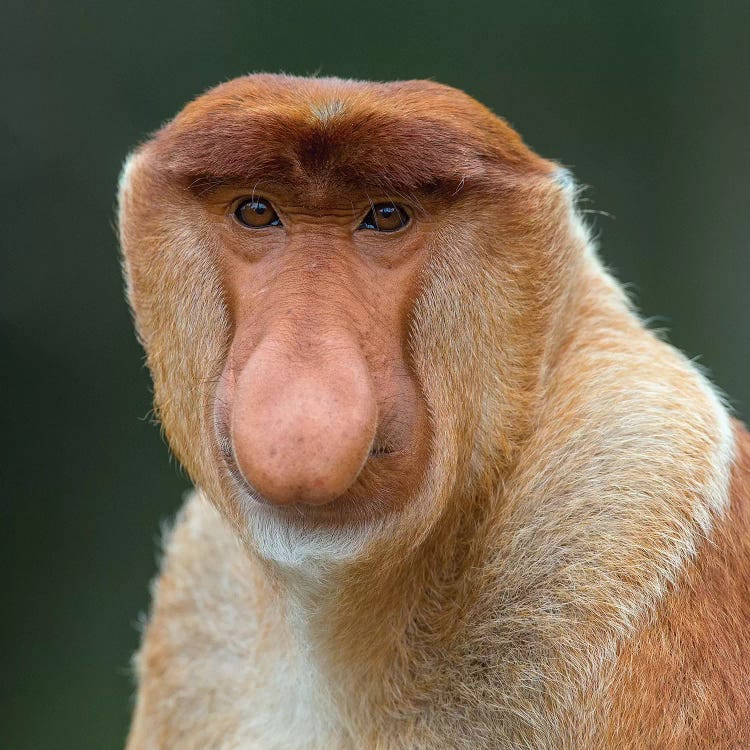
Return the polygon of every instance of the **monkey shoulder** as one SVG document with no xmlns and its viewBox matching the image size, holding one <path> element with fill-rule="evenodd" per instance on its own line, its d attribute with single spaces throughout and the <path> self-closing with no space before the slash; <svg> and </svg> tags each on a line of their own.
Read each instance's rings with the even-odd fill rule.
<svg viewBox="0 0 750 750">
<path fill-rule="evenodd" d="M 743 425 L 734 423 L 735 445 L 728 507 L 724 516 L 716 521 L 673 591 L 662 603 L 649 625 L 621 651 L 613 695 L 614 707 L 610 739 L 616 747 L 631 747 L 624 738 L 640 738 L 634 747 L 685 748 L 722 748 L 729 750 L 750 747 L 750 540 L 750 435 Z"/>
<path fill-rule="evenodd" d="M 284 623 L 268 621 L 273 608 L 268 603 L 273 594 L 227 523 L 200 492 L 191 491 L 165 538 L 161 571 L 153 587 L 153 603 L 140 652 L 135 656 L 135 669 L 140 689 L 127 750 L 170 747 L 180 749 L 253 747 L 252 738 L 264 735 L 263 722 L 273 713 L 258 695 L 277 681 L 275 661 L 271 656 L 284 640 Z"/>
</svg>

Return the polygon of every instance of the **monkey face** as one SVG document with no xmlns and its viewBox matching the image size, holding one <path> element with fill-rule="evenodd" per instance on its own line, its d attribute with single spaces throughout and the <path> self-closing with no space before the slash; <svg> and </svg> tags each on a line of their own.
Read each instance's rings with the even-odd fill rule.
<svg viewBox="0 0 750 750">
<path fill-rule="evenodd" d="M 220 455 L 237 486 L 258 502 L 275 507 L 276 512 L 339 520 L 389 512 L 419 477 L 428 444 L 427 409 L 408 350 L 409 321 L 431 225 L 414 207 L 349 191 L 314 202 L 300 198 L 282 184 L 266 182 L 248 197 L 245 185 L 225 186 L 202 197 L 218 242 L 217 262 L 233 331 L 231 344 L 217 386 L 214 413 Z"/>
<path fill-rule="evenodd" d="M 156 407 L 173 449 L 197 483 L 239 529 L 246 529 L 248 514 L 321 529 L 340 528 L 406 514 L 426 525 L 440 515 L 457 485 L 471 493 L 472 483 L 495 481 L 530 421 L 545 348 L 544 330 L 554 318 L 561 275 L 567 267 L 560 236 L 569 202 L 554 179 L 555 166 L 532 153 L 505 123 L 462 92 L 427 82 L 368 84 L 329 79 L 248 76 L 216 88 L 190 104 L 132 156 L 122 175 L 120 225 L 131 302 L 154 380 Z"/>
</svg>

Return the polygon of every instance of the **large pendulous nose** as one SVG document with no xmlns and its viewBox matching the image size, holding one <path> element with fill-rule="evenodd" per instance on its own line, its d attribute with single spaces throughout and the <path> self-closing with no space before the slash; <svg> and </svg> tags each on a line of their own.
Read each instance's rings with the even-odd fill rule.
<svg viewBox="0 0 750 750">
<path fill-rule="evenodd" d="M 356 341 L 346 332 L 329 335 L 301 357 L 282 337 L 266 337 L 252 353 L 236 381 L 231 416 L 231 433 L 236 461 L 246 480 L 264 497 L 277 504 L 303 503 L 316 505 L 328 503 L 343 494 L 354 482 L 368 457 L 377 427 L 377 402 L 365 359 Z"/>
</svg>

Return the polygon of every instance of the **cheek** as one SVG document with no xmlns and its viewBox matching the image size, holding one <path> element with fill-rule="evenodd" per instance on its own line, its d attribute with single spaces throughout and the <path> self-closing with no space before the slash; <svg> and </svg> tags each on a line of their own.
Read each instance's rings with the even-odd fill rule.
<svg viewBox="0 0 750 750">
<path fill-rule="evenodd" d="M 364 349 L 376 390 L 379 410 L 378 440 L 384 442 L 384 448 L 410 456 L 415 460 L 422 455 L 429 441 L 428 411 L 421 385 L 410 351 L 409 335 L 415 283 L 412 279 L 402 279 L 397 288 L 381 285 L 374 308 L 379 313 L 367 322 L 367 327 L 361 334 Z M 415 467 L 410 463 L 403 466 L 404 473 L 411 472 Z"/>
<path fill-rule="evenodd" d="M 380 349 L 371 348 L 366 354 L 377 396 L 380 419 L 380 427 L 379 432 L 391 442 L 395 442 L 404 447 L 414 422 L 420 399 L 419 387 L 414 374 L 409 368 L 403 356 L 399 341 L 384 342 L 380 339 Z"/>
</svg>

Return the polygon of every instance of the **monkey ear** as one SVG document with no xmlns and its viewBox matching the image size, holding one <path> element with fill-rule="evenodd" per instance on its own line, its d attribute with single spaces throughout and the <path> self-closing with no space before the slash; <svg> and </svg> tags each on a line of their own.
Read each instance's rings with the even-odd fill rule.
<svg viewBox="0 0 750 750">
<path fill-rule="evenodd" d="M 577 219 L 579 223 L 584 224 L 582 215 L 578 207 L 580 197 L 583 191 L 582 186 L 577 183 L 571 171 L 566 168 L 555 164 L 555 168 L 551 175 L 552 183 L 560 192 L 561 197 L 572 213 Z"/>
<path fill-rule="evenodd" d="M 552 176 L 553 180 L 567 193 L 570 199 L 574 201 L 578 192 L 578 187 L 572 174 L 566 167 L 558 166 Z"/>
</svg>

